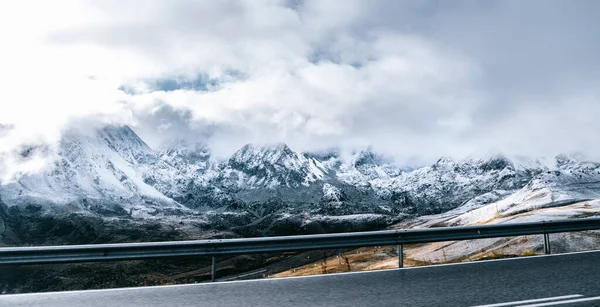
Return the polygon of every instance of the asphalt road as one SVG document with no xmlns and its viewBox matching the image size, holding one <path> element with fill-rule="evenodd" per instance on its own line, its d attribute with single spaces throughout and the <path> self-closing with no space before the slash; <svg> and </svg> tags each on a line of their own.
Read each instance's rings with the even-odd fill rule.
<svg viewBox="0 0 600 307">
<path fill-rule="evenodd" d="M 338 306 L 471 306 L 481 305 L 496 306 L 600 306 L 600 252 L 591 252 L 456 264 L 425 267 L 307 277 L 287 278 L 172 286 L 12 295 L 0 295 L 0 306 L 91 307 L 126 306 Z"/>
</svg>

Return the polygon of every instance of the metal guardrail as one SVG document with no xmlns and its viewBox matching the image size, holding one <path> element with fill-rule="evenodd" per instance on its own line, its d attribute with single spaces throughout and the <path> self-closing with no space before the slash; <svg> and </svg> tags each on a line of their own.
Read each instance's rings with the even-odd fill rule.
<svg viewBox="0 0 600 307">
<path fill-rule="evenodd" d="M 10 247 L 0 248 L 0 265 L 18 265 L 128 260 L 155 259 L 174 257 L 212 256 L 212 277 L 215 278 L 216 256 L 241 254 L 349 248 L 394 245 L 398 247 L 399 267 L 403 267 L 403 256 L 402 245 L 407 244 L 517 236 L 543 234 L 546 253 L 551 253 L 549 234 L 554 233 L 593 230 L 600 230 L 600 218 L 586 218 L 526 223 L 451 227 L 347 233 L 311 235 L 232 239 L 162 242 L 55 246 L 25 247 Z"/>
</svg>

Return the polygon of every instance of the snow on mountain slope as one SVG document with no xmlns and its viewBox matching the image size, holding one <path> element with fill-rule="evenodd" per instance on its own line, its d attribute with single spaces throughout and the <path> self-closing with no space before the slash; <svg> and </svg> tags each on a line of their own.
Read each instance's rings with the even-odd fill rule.
<svg viewBox="0 0 600 307">
<path fill-rule="evenodd" d="M 71 204 L 72 210 L 85 210 L 92 206 L 112 204 L 125 210 L 146 211 L 186 207 L 195 212 L 236 212 L 243 215 L 257 207 L 271 208 L 265 212 L 287 214 L 305 212 L 330 215 L 374 213 L 395 216 L 417 216 L 444 212 L 444 220 L 455 219 L 454 224 L 478 223 L 505 214 L 572 201 L 600 197 L 600 168 L 597 163 L 579 161 L 573 157 L 559 156 L 552 170 L 536 160 L 510 159 L 500 155 L 473 157 L 459 161 L 443 158 L 432 165 L 413 170 L 401 169 L 391 160 L 377 154 L 370 148 L 355 152 L 347 160 L 334 151 L 324 154 L 299 153 L 282 144 L 263 146 L 247 144 L 225 161 L 214 160 L 207 145 L 172 142 L 158 153 L 150 148 L 128 127 L 107 126 L 91 134 L 72 132 L 65 135 L 60 145 L 59 158 L 52 167 L 39 174 L 22 177 L 18 182 L 0 186 L 0 195 L 8 205 L 21 204 Z"/>
<path fill-rule="evenodd" d="M 184 175 L 196 177 L 201 176 L 209 178 L 212 175 L 219 171 L 219 162 L 211 156 L 211 152 L 207 145 L 203 143 L 190 144 L 183 141 L 176 141 L 164 147 L 159 153 L 160 158 L 167 163 L 178 170 Z"/>
<path fill-rule="evenodd" d="M 550 165 L 549 168 L 533 177 L 525 186 L 518 190 L 495 190 L 473 198 L 458 208 L 439 214 L 418 217 L 404 223 L 404 227 L 430 227 L 436 225 L 452 226 L 457 225 L 466 225 L 508 222 L 517 217 L 522 218 L 529 215 L 529 220 L 535 220 L 545 215 L 539 213 L 551 208 L 556 208 L 561 210 L 563 216 L 568 213 L 560 208 L 570 208 L 571 204 L 581 203 L 589 200 L 600 199 L 600 163 L 581 161 L 562 155 L 555 158 L 554 165 Z"/>
<path fill-rule="evenodd" d="M 370 182 L 382 197 L 396 197 L 401 196 L 405 200 L 435 209 L 440 212 L 455 208 L 480 195 L 494 191 L 516 190 L 524 186 L 536 175 L 547 169 L 542 164 L 531 161 L 524 163 L 512 160 L 500 155 L 490 157 L 480 158 L 472 158 L 457 162 L 448 158 L 442 158 L 432 165 L 414 170 L 388 180 L 376 179 Z"/>
<path fill-rule="evenodd" d="M 198 209 L 203 208 L 210 210 L 219 207 L 225 207 L 235 201 L 228 191 L 223 190 L 219 178 L 222 175 L 223 163 L 212 157 L 210 149 L 205 143 L 192 143 L 179 140 L 170 143 L 163 147 L 159 154 L 161 160 L 174 169 L 175 173 L 165 177 L 163 174 L 150 172 L 146 173 L 147 182 L 152 182 L 152 185 L 169 197 L 185 205 L 190 208 Z"/>
<path fill-rule="evenodd" d="M 219 175 L 220 167 L 219 162 L 212 158 L 210 150 L 205 144 L 199 143 L 191 144 L 181 141 L 175 141 L 162 149 L 158 154 L 160 161 L 169 167 L 166 168 L 168 175 L 163 172 L 149 171 L 145 173 L 146 182 L 150 182 L 154 186 L 160 191 L 171 197 L 180 197 L 188 192 L 188 190 L 194 187 L 207 187 L 210 181 Z"/>
<path fill-rule="evenodd" d="M 375 153 L 371 147 L 367 148 L 353 153 L 347 161 L 340 157 L 338 153 L 333 153 L 327 156 L 327 159 L 323 161 L 325 167 L 335 173 L 337 178 L 345 183 L 359 187 L 368 188 L 371 186 L 371 181 L 378 179 L 383 181 L 387 181 L 400 175 L 404 172 L 398 166 L 394 165 L 393 160 L 382 156 Z"/>
<path fill-rule="evenodd" d="M 417 217 L 400 223 L 396 227 L 401 228 L 474 225 L 536 222 L 549 220 L 600 216 L 600 164 L 594 162 L 582 161 L 564 155 L 556 157 L 554 165 L 550 165 L 548 170 L 538 174 L 524 187 L 513 193 L 488 195 L 483 201 L 474 202 L 478 197 L 458 208 L 441 214 Z M 434 263 L 510 255 L 527 255 L 542 252 L 544 247 L 542 235 L 507 238 L 495 238 L 465 241 L 429 243 L 406 251 L 407 257 L 413 261 Z M 569 252 L 581 250 L 597 249 L 600 243 L 598 232 L 583 232 L 579 233 L 560 233 L 551 235 L 552 251 L 557 252 Z"/>
<path fill-rule="evenodd" d="M 292 150 L 285 144 L 280 144 L 268 146 L 259 146 L 251 144 L 247 144 L 235 153 L 227 162 L 222 172 L 221 177 L 225 185 L 244 189 L 263 188 L 273 189 L 281 186 L 290 187 L 308 186 L 315 181 L 322 180 L 325 175 L 324 167 L 320 162 L 313 158 L 305 156 Z"/>
<path fill-rule="evenodd" d="M 129 208 L 145 209 L 152 207 L 168 206 L 178 208 L 182 207 L 145 182 L 142 174 L 149 171 L 162 172 L 169 171 L 169 167 L 128 127 L 107 126 L 90 134 L 83 134 L 73 131 L 66 134 L 60 144 L 59 159 L 48 169 L 39 174 L 24 176 L 16 182 L 0 187 L 1 196 L 8 205 L 23 203 L 53 204 L 82 203 L 117 203 Z"/>
<path fill-rule="evenodd" d="M 443 158 L 432 165 L 411 170 L 398 167 L 395 162 L 377 154 L 370 148 L 355 152 L 347 158 L 334 151 L 319 154 L 295 152 L 284 144 L 265 146 L 247 144 L 224 162 L 213 158 L 208 147 L 200 143 L 173 142 L 158 152 L 154 151 L 128 127 L 108 126 L 88 134 L 74 131 L 66 134 L 60 144 L 59 156 L 52 166 L 41 173 L 22 177 L 17 182 L 0 185 L 0 198 L 9 206 L 25 205 L 16 208 L 14 217 L 18 219 L 27 216 L 27 205 L 32 204 L 66 213 L 91 213 L 105 221 L 113 218 L 126 226 L 130 215 L 140 224 L 158 214 L 162 223 L 173 225 L 183 223 L 195 231 L 214 230 L 227 230 L 242 236 L 250 236 L 373 230 L 381 229 L 404 220 L 401 227 L 423 227 L 540 220 L 555 217 L 570 217 L 600 214 L 599 201 L 587 201 L 600 198 L 600 164 L 559 155 L 550 166 L 536 160 L 512 159 L 499 155 L 472 157 L 459 161 Z M 495 248 L 503 241 L 498 239 L 468 243 L 428 245 L 412 254 L 415 259 L 432 260 L 428 255 L 439 258 L 440 245 L 449 253 L 460 258 L 466 250 L 474 253 Z M 46 147 L 23 148 L 19 153 L 24 157 L 45 153 Z M 537 241 L 532 247 L 539 248 Z"/>
<path fill-rule="evenodd" d="M 284 144 L 264 146 L 249 144 L 234 153 L 230 159 L 222 162 L 213 159 L 206 145 L 175 142 L 166 146 L 158 153 L 149 148 L 130 128 L 109 126 L 89 135 L 71 133 L 65 136 L 61 144 L 60 158 L 51 169 L 39 175 L 24 177 L 16 184 L 2 187 L 2 195 L 8 203 L 31 202 L 69 203 L 83 200 L 109 203 L 144 204 L 148 199 L 171 204 L 183 204 L 187 207 L 202 211 L 228 207 L 245 208 L 244 204 L 277 200 L 285 205 L 280 208 L 286 212 L 297 211 L 305 204 L 329 203 L 326 208 L 330 214 L 381 213 L 423 214 L 443 212 L 486 193 L 518 189 L 543 169 L 536 164 L 526 166 L 498 156 L 455 162 L 449 159 L 441 159 L 434 165 L 411 171 L 399 169 L 393 161 L 375 153 L 369 148 L 355 152 L 345 161 L 336 151 L 326 155 L 302 154 L 294 151 Z"/>
<path fill-rule="evenodd" d="M 450 242 L 441 242 L 426 244 L 406 251 L 407 257 L 414 261 L 438 263 L 439 262 L 460 261 L 511 256 L 539 254 L 543 253 L 544 246 L 543 239 L 541 235 L 484 239 Z M 572 218 L 582 218 L 592 216 L 600 216 L 600 200 L 575 203 L 567 206 L 539 209 L 526 213 L 514 215 L 509 218 L 501 218 L 491 221 L 485 224 L 523 223 Z M 550 238 L 553 253 L 560 253 L 596 249 L 600 246 L 600 238 L 596 230 L 595 232 L 563 233 L 552 234 Z"/>
<path fill-rule="evenodd" d="M 556 161 L 556 169 L 538 174 L 525 186 L 517 192 L 506 198 L 483 207 L 463 214 L 449 221 L 450 224 L 464 225 L 468 224 L 483 223 L 497 219 L 511 216 L 544 208 L 564 206 L 573 203 L 600 198 L 600 164 L 592 162 L 574 160 L 565 156 L 557 156 Z"/>
<path fill-rule="evenodd" d="M 475 157 L 457 161 L 447 158 L 442 158 L 432 165 L 419 168 L 413 170 L 400 168 L 392 160 L 373 153 L 372 148 L 368 148 L 354 153 L 350 159 L 344 160 L 337 151 L 332 151 L 328 154 L 316 155 L 330 174 L 334 174 L 336 179 L 365 191 L 371 191 L 375 193 L 375 197 L 389 201 L 392 207 L 402 207 L 415 214 L 429 214 L 441 212 L 455 208 L 481 195 L 492 192 L 504 195 L 522 187 L 537 174 L 547 169 L 543 164 L 537 161 L 522 159 L 510 159 L 498 154 Z"/>
</svg>

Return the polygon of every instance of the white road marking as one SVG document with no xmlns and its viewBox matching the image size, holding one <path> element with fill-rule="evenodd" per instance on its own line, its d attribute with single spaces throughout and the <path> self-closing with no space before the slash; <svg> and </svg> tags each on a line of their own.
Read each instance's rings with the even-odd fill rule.
<svg viewBox="0 0 600 307">
<path fill-rule="evenodd" d="M 525 305 L 517 306 L 518 307 L 533 307 L 552 306 L 565 304 L 569 304 L 582 302 L 595 301 L 600 300 L 600 296 L 596 296 L 598 297 L 582 298 L 569 300 L 561 301 L 557 301 L 544 303 L 536 304 Z"/>
<path fill-rule="evenodd" d="M 544 298 L 527 300 L 507 302 L 503 303 L 492 304 L 472 306 L 473 307 L 491 307 L 512 306 L 516 306 L 520 304 L 536 303 L 543 302 L 562 300 L 576 298 L 584 296 L 580 294 L 575 294 L 573 295 L 569 295 L 553 297 Z M 525 305 L 528 306 L 539 306 L 537 305 Z M 541 306 L 546 306 L 544 305 L 538 305 Z"/>
</svg>

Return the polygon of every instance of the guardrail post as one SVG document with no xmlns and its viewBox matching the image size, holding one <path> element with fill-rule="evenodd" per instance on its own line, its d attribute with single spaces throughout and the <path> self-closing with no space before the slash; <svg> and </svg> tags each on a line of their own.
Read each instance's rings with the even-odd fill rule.
<svg viewBox="0 0 600 307">
<path fill-rule="evenodd" d="M 216 258 L 214 255 L 212 258 L 211 275 L 211 282 L 215 282 L 216 280 Z"/>
<path fill-rule="evenodd" d="M 404 245 L 401 244 L 397 245 L 398 260 L 398 264 L 399 268 L 403 268 L 403 246 Z"/>
<path fill-rule="evenodd" d="M 551 254 L 551 249 L 549 235 L 548 233 L 544 233 L 544 250 L 545 254 Z"/>
</svg>

